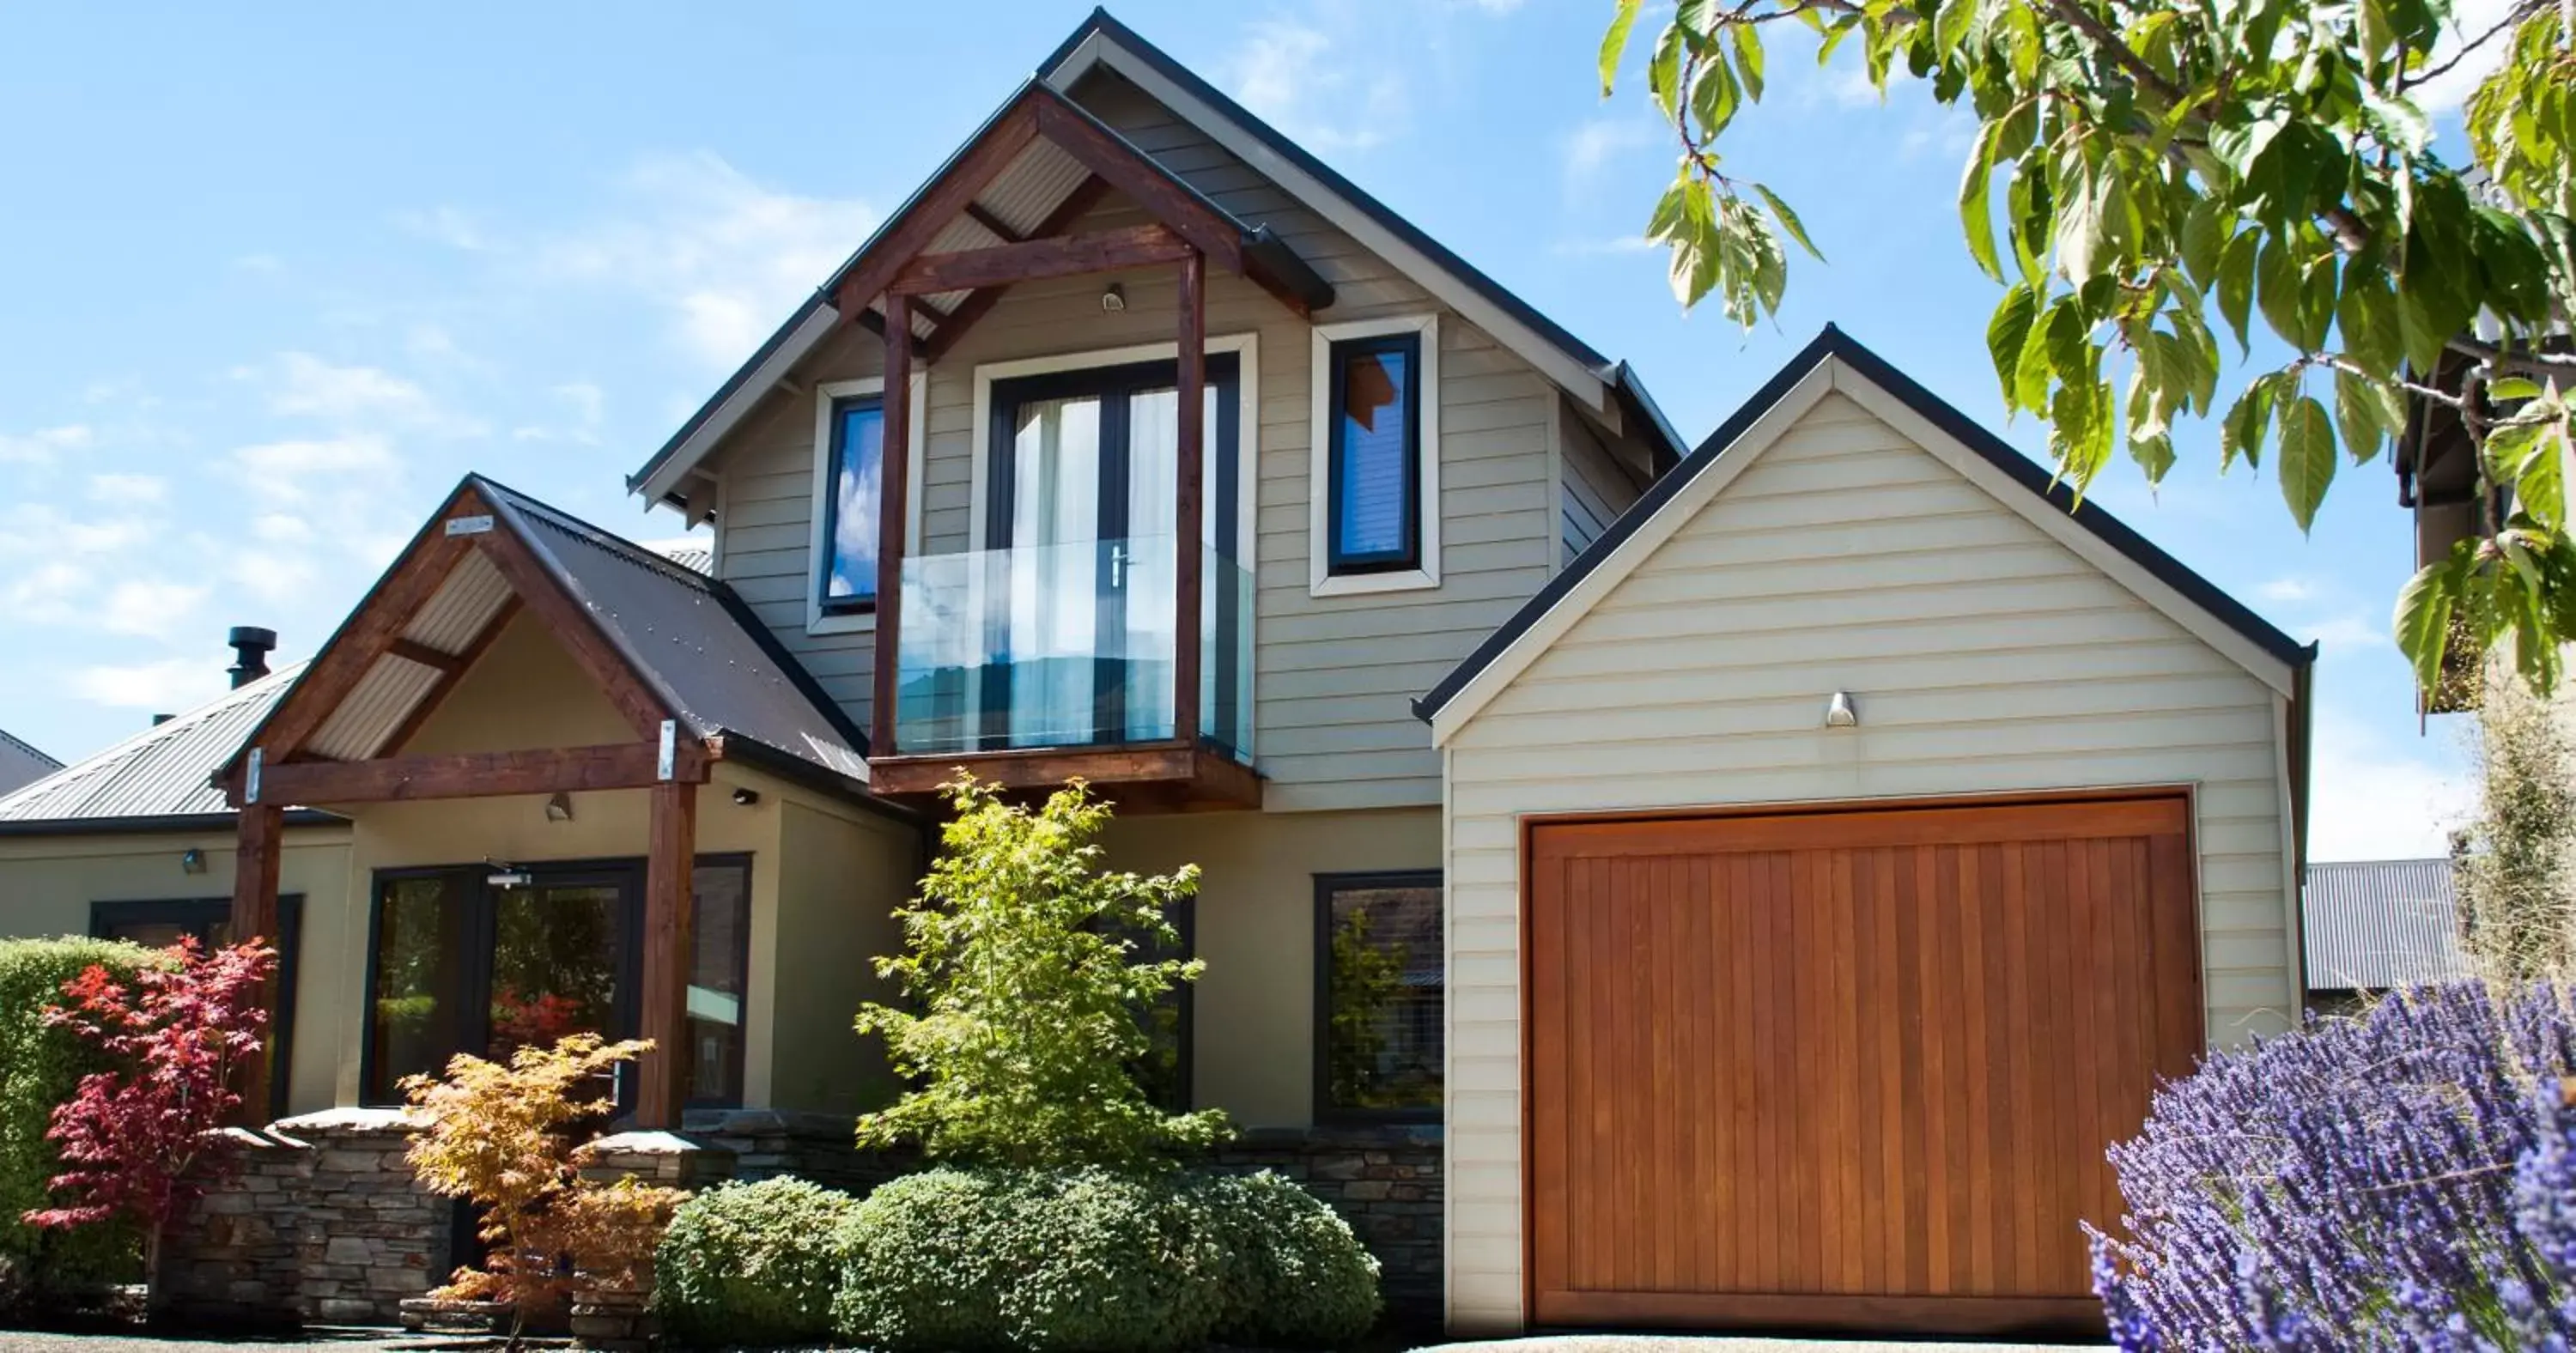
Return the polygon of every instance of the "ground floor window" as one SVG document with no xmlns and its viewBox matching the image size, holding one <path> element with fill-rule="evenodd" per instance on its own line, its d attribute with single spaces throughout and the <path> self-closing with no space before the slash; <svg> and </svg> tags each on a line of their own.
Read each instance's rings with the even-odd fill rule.
<svg viewBox="0 0 2576 1353">
<path fill-rule="evenodd" d="M 499 1060 L 523 1045 L 550 1043 L 576 1031 L 631 1038 L 638 1027 L 644 865 L 639 859 L 531 866 L 483 865 L 380 871 L 372 917 L 361 1097 L 370 1104 L 399 1103 L 402 1077 L 438 1071 L 459 1050 Z M 692 1104 L 738 1105 L 742 1094 L 743 1018 L 749 923 L 749 860 L 742 857 L 705 857 L 696 863 L 685 1048 L 676 1050 Z M 602 1087 L 625 1101 L 625 1085 Z"/>
<path fill-rule="evenodd" d="M 231 901 L 228 897 L 93 902 L 89 932 L 95 938 L 121 940 L 156 949 L 167 948 L 191 937 L 208 950 L 231 943 Z M 301 894 L 282 894 L 279 899 L 278 934 L 269 940 L 279 955 L 277 974 L 278 1005 L 273 1014 L 275 1039 L 269 1112 L 272 1117 L 284 1116 L 290 1077 L 302 900 Z"/>
<path fill-rule="evenodd" d="M 1317 1032 L 1316 1117 L 1322 1121 L 1437 1119 L 1442 1105 L 1444 966 L 1442 877 L 1436 870 L 1316 876 Z"/>
</svg>

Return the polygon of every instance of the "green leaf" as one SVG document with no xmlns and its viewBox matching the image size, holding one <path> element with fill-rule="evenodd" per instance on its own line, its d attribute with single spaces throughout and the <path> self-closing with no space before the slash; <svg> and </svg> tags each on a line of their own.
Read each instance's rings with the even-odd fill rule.
<svg viewBox="0 0 2576 1353">
<path fill-rule="evenodd" d="M 2057 313 L 2072 304 L 2071 298 L 2062 298 L 2047 309 L 2035 315 L 2012 376 L 2018 394 L 2009 404 L 2037 412 L 2047 407 L 2048 393 L 2052 378 L 2048 344 L 2048 334 Z"/>
<path fill-rule="evenodd" d="M 1823 262 L 1824 257 L 1809 238 L 1797 216 L 1784 201 L 1765 185 L 1756 183 L 1751 185 L 1788 235 L 1813 258 Z"/>
<path fill-rule="evenodd" d="M 2302 324 L 2300 310 L 2303 275 L 2300 261 L 2278 233 L 2267 233 L 2257 261 L 2258 304 L 2267 322 L 2278 336 L 2303 352 L 2311 350 L 2299 342 Z"/>
<path fill-rule="evenodd" d="M 2267 431 L 2271 425 L 2275 391 L 2283 379 L 2277 372 L 2252 379 L 2231 409 L 2221 427 L 2221 473 L 2241 457 L 2250 466 L 2259 467 L 2261 448 Z"/>
<path fill-rule="evenodd" d="M 2105 211 L 2108 197 L 2108 177 L 2100 177 L 2079 164 L 2071 175 L 2062 173 L 2058 183 L 2061 191 L 2055 245 L 2062 273 L 2072 282 L 2080 284 L 2096 275 L 2106 237 Z"/>
<path fill-rule="evenodd" d="M 2015 286 L 2009 288 L 1990 319 L 1987 331 L 1987 343 L 2008 412 L 2027 407 L 2019 397 L 2020 387 L 2018 372 L 2039 302 L 2038 293 L 2029 287 Z"/>
<path fill-rule="evenodd" d="M 2347 451 L 2358 465 L 2372 460 L 2384 440 L 2402 429 L 2404 410 L 2395 393 L 2379 382 L 2338 369 L 2335 376 L 2336 420 Z"/>
<path fill-rule="evenodd" d="M 2423 112 L 2410 100 L 2402 96 L 2385 96 L 2365 85 L 2360 92 L 2361 102 L 2369 111 L 2390 144 L 2409 157 L 2421 155 L 2431 141 L 2431 125 Z"/>
<path fill-rule="evenodd" d="M 1598 56 L 1598 70 L 1602 97 L 1607 98 L 1613 93 L 1616 75 L 1634 24 L 1642 8 L 1642 0 L 1618 0 L 1615 15 L 1603 39 Z"/>
<path fill-rule="evenodd" d="M 1712 138 L 1722 133 L 1731 122 L 1740 104 L 1739 91 L 1733 71 L 1725 62 L 1712 60 L 1699 66 L 1691 92 L 1692 113 L 1705 137 Z"/>
<path fill-rule="evenodd" d="M 2508 420 L 2490 430 L 2484 449 L 2489 478 L 2511 488 L 2517 506 L 2544 527 L 2555 531 L 2565 524 L 2564 445 L 2561 423 L 2554 417 L 2523 417 Z"/>
<path fill-rule="evenodd" d="M 2525 377 L 2505 376 L 2488 382 L 2487 395 L 2491 400 L 2506 402 L 2534 399 L 2543 395 L 2543 389 L 2538 383 Z"/>
<path fill-rule="evenodd" d="M 1992 162 L 1999 124 L 1990 122 L 1981 131 L 1970 154 L 1958 193 L 1958 203 L 1962 227 L 1972 258 L 1989 277 L 1999 282 L 2005 281 L 1996 250 L 1992 217 Z"/>
<path fill-rule="evenodd" d="M 2176 459 L 2170 435 L 2157 433 L 2146 437 L 2132 437 L 2129 444 L 2131 457 L 2141 468 L 2151 486 L 2158 486 Z"/>
<path fill-rule="evenodd" d="M 1731 23 L 1726 28 L 1736 67 L 1749 101 L 1759 102 L 1764 90 L 1764 53 L 1758 31 L 1751 23 Z"/>
<path fill-rule="evenodd" d="M 2403 357 L 2403 341 L 2397 313 L 2397 300 L 2385 270 L 2374 261 L 2357 258 L 2345 266 L 2342 293 L 2337 303 L 2337 322 L 2345 355 L 2377 378 L 2393 377 Z"/>
<path fill-rule="evenodd" d="M 2249 352 L 2248 331 L 2260 237 L 2260 231 L 2247 230 L 2230 241 L 2223 252 L 2218 275 L 2217 292 L 2221 312 L 2238 339 L 2241 354 Z"/>
<path fill-rule="evenodd" d="M 1681 26 L 1675 23 L 1664 30 L 1650 58 L 1648 68 L 1649 91 L 1667 123 L 1678 122 L 1682 93 L 1679 87 L 1681 62 L 1683 54 L 1683 39 Z"/>
<path fill-rule="evenodd" d="M 2204 196 L 2195 199 L 2184 217 L 2179 240 L 2181 262 L 2187 275 L 2194 284 L 2205 291 L 2215 285 L 2222 253 L 2227 242 L 2226 233 L 2227 225 L 2216 199 Z"/>
<path fill-rule="evenodd" d="M 2324 406 L 2312 397 L 2303 394 L 2278 406 L 2280 442 L 2277 469 L 2283 496 L 2303 533 L 2307 532 L 2333 478 L 2338 460 L 2331 423 Z"/>
<path fill-rule="evenodd" d="M 2439 685 L 2451 630 L 2452 617 L 2462 596 L 2469 568 L 2468 541 L 2462 541 L 2450 556 L 2424 567 L 2401 589 L 2392 622 L 2393 638 L 2413 669 L 2421 691 L 2431 692 Z"/>
</svg>

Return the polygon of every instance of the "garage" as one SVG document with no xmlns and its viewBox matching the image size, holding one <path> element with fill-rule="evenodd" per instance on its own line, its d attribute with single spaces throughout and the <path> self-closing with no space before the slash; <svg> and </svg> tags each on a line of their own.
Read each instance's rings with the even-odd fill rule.
<svg viewBox="0 0 2576 1353">
<path fill-rule="evenodd" d="M 1924 1334 L 2101 1333 L 2078 1220 L 2115 1225 L 2123 1210 L 2103 1148 L 2137 1130 L 2159 1079 L 2187 1071 L 2203 1051 L 2290 1027 L 2303 991 L 2296 882 L 2303 852 L 2308 693 L 2314 653 L 1839 331 L 1828 329 L 1416 703 L 1443 757 L 1448 961 L 1444 1235 L 1447 1323 L 1459 1334 L 1615 1328 Z"/>
<path fill-rule="evenodd" d="M 1539 1325 L 1890 1326 L 1927 1331 L 2081 1328 L 2098 1320 L 2078 1221 L 2120 1214 L 2102 1147 L 2138 1129 L 2155 1076 L 2186 1072 L 2202 1040 L 2185 797 L 2165 796 L 1799 814 L 1690 815 L 1627 821 L 1533 824 L 1528 835 L 1530 1206 L 1534 1316 Z"/>
</svg>

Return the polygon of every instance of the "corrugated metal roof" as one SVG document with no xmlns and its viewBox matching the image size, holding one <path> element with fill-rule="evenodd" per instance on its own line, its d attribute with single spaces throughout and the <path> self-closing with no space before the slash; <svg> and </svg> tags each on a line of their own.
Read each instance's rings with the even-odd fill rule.
<svg viewBox="0 0 2576 1353">
<path fill-rule="evenodd" d="M 20 739 L 0 729 L 0 794 L 8 793 L 60 769 L 63 764 Z"/>
<path fill-rule="evenodd" d="M 2303 904 L 2307 982 L 2310 991 L 2377 991 L 2464 978 L 2471 974 L 2462 947 L 2452 862 L 2445 858 L 2391 861 L 2314 863 L 2307 867 Z"/>
<path fill-rule="evenodd" d="M 210 776 L 240 747 L 245 737 L 286 692 L 304 665 L 297 663 L 240 688 L 1 798 L 0 822 L 77 821 L 220 813 L 229 811 L 222 792 L 210 785 Z"/>
<path fill-rule="evenodd" d="M 678 716 L 701 736 L 745 738 L 853 780 L 865 780 L 864 739 L 725 584 L 477 475 L 473 481 L 504 519 Z"/>
<path fill-rule="evenodd" d="M 662 540 L 639 542 L 641 548 L 648 550 L 693 573 L 713 576 L 713 552 L 709 541 L 696 537 L 682 537 Z"/>
</svg>

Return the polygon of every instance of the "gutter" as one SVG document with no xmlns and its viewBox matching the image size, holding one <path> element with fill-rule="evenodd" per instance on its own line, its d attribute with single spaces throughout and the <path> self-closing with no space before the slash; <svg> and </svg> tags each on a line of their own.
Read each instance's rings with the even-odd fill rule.
<svg viewBox="0 0 2576 1353">
<path fill-rule="evenodd" d="M 73 818 L 0 820 L 0 838 L 178 833 L 229 832 L 237 829 L 238 813 L 231 811 L 182 814 L 145 814 Z M 351 825 L 348 818 L 320 810 L 305 808 L 288 808 L 282 815 L 284 827 L 322 827 Z"/>
</svg>

